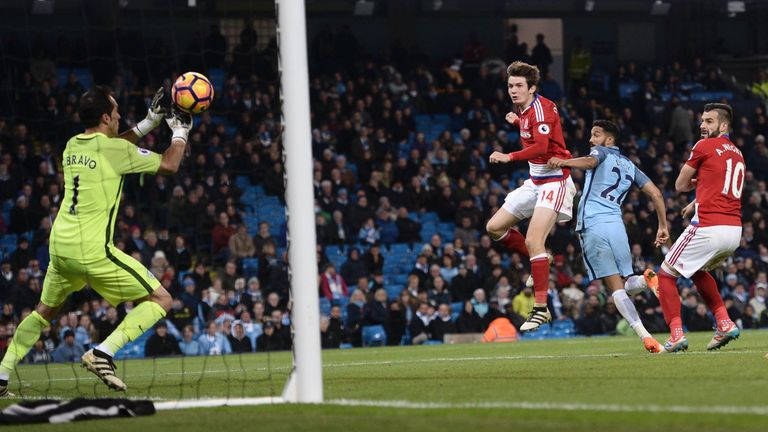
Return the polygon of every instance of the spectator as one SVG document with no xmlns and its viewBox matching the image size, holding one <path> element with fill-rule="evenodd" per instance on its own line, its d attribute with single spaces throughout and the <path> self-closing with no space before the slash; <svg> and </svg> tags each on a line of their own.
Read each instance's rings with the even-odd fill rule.
<svg viewBox="0 0 768 432">
<path fill-rule="evenodd" d="M 366 304 L 363 310 L 363 326 L 380 325 L 384 326 L 385 330 L 388 330 L 389 324 L 389 310 L 387 302 L 387 292 L 383 289 L 377 289 L 374 293 L 374 300 Z"/>
<path fill-rule="evenodd" d="M 254 256 L 256 249 L 252 238 L 248 234 L 246 224 L 240 224 L 237 228 L 236 233 L 229 238 L 229 242 L 228 244 L 230 253 L 232 257 L 238 260 L 245 258 Z"/>
<path fill-rule="evenodd" d="M 182 354 L 178 343 L 173 335 L 169 334 L 166 322 L 162 320 L 155 325 L 155 333 L 148 338 L 145 347 L 145 357 L 158 357 Z"/>
<path fill-rule="evenodd" d="M 517 314 L 521 316 L 527 316 L 533 308 L 534 303 L 534 299 L 532 287 L 526 285 L 522 290 L 522 291 L 515 296 L 512 301 L 513 311 Z"/>
<path fill-rule="evenodd" d="M 321 316 L 320 321 L 321 343 L 322 349 L 340 348 L 342 336 L 340 329 L 332 326 L 330 320 L 327 316 Z"/>
<path fill-rule="evenodd" d="M 347 286 L 356 284 L 361 277 L 366 277 L 370 274 L 367 270 L 365 264 L 360 259 L 360 251 L 355 247 L 350 247 L 348 254 L 348 260 L 341 265 L 341 275 L 344 281 Z"/>
<path fill-rule="evenodd" d="M 482 319 L 474 310 L 473 302 L 467 299 L 464 303 L 464 307 L 456 322 L 456 329 L 458 333 L 479 333 L 483 331 L 482 323 Z"/>
<path fill-rule="evenodd" d="M 434 318 L 434 308 L 428 302 L 421 302 L 415 316 L 411 321 L 410 327 L 410 331 L 412 339 L 412 344 L 416 345 L 421 344 L 429 338 L 428 329 L 429 325 Z"/>
<path fill-rule="evenodd" d="M 438 307 L 438 314 L 429 324 L 428 329 L 429 339 L 443 342 L 445 334 L 449 334 L 458 333 L 456 326 L 452 320 L 450 304 L 442 303 Z"/>
<path fill-rule="evenodd" d="M 206 324 L 206 331 L 197 339 L 200 346 L 200 351 L 201 355 L 213 355 L 230 354 L 232 351 L 230 344 L 226 337 L 221 332 L 218 323 L 211 321 Z"/>
<path fill-rule="evenodd" d="M 233 353 L 245 353 L 254 351 L 251 341 L 247 336 L 242 322 L 239 320 L 235 320 L 232 324 L 232 334 L 228 336 L 228 339 Z"/>
<path fill-rule="evenodd" d="M 687 330 L 692 332 L 699 331 L 708 331 L 712 329 L 713 323 L 712 319 L 708 316 L 708 312 L 705 304 L 699 303 L 695 310 L 695 314 L 691 315 L 686 323 Z"/>
<path fill-rule="evenodd" d="M 334 265 L 329 263 L 325 267 L 323 274 L 321 276 L 321 291 L 324 297 L 331 301 L 338 299 L 342 297 L 347 297 L 348 293 L 347 284 L 341 276 L 336 274 L 336 270 Z"/>
<path fill-rule="evenodd" d="M 352 344 L 357 347 L 361 346 L 361 328 L 363 324 L 363 314 L 366 304 L 366 298 L 362 291 L 356 290 L 350 295 L 350 300 L 347 306 L 346 331 L 346 335 Z"/>
<path fill-rule="evenodd" d="M 51 362 L 51 356 L 47 350 L 44 343 L 42 339 L 36 342 L 25 358 L 23 362 L 30 364 L 46 364 Z"/>
<path fill-rule="evenodd" d="M 179 348 L 182 355 L 187 356 L 194 356 L 207 354 L 202 352 L 201 346 L 199 342 L 194 339 L 194 331 L 192 325 L 188 325 L 183 328 L 183 333 L 182 340 L 179 344 Z"/>
<path fill-rule="evenodd" d="M 229 217 L 226 212 L 221 212 L 218 217 L 218 223 L 213 228 L 211 232 L 212 252 L 213 254 L 223 256 L 225 259 L 229 254 L 227 248 L 229 244 L 229 240 L 235 233 L 235 228 L 230 225 Z"/>
<path fill-rule="evenodd" d="M 279 351 L 283 349 L 282 340 L 275 332 L 275 327 L 272 321 L 267 321 L 264 325 L 264 333 L 257 338 L 257 345 L 256 352 Z"/>
<path fill-rule="evenodd" d="M 536 35 L 536 44 L 532 49 L 530 61 L 535 65 L 538 66 L 542 77 L 547 75 L 549 68 L 553 61 L 550 49 L 544 42 L 545 36 L 540 33 Z"/>
<path fill-rule="evenodd" d="M 367 274 L 372 274 L 383 271 L 384 264 L 385 260 L 381 253 L 380 246 L 377 244 L 373 244 L 367 252 L 363 255 L 362 260 L 365 266 Z"/>
<path fill-rule="evenodd" d="M 75 336 L 73 330 L 66 330 L 63 334 L 62 343 L 50 354 L 54 362 L 79 362 L 85 351 L 81 345 L 75 343 Z"/>
<path fill-rule="evenodd" d="M 378 242 L 380 238 L 380 232 L 379 228 L 375 224 L 373 218 L 367 218 L 362 226 L 359 231 L 358 238 L 360 241 L 362 243 L 370 245 L 374 244 Z"/>
</svg>

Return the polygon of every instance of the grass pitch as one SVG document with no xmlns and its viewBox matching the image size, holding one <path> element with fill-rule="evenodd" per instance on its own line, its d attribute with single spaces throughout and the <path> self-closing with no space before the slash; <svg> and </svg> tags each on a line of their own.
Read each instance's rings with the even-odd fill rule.
<svg viewBox="0 0 768 432">
<path fill-rule="evenodd" d="M 217 427 L 229 430 L 393 431 L 515 430 L 544 431 L 665 431 L 764 431 L 768 423 L 768 331 L 749 331 L 719 352 L 707 352 L 704 348 L 712 333 L 689 334 L 690 351 L 671 355 L 649 355 L 636 338 L 614 337 L 582 338 L 511 343 L 378 348 L 323 351 L 325 404 L 213 408 L 160 411 L 152 417 L 4 428 L 8 430 L 63 431 L 183 430 L 209 432 Z M 118 372 L 129 386 L 128 397 L 169 400 L 201 398 L 279 396 L 290 369 L 290 353 L 127 361 L 118 363 Z M 19 366 L 19 378 L 12 381 L 12 390 L 27 397 L 115 396 L 106 387 L 77 365 Z M 14 400 L 3 400 L 0 405 L 5 406 Z"/>
</svg>

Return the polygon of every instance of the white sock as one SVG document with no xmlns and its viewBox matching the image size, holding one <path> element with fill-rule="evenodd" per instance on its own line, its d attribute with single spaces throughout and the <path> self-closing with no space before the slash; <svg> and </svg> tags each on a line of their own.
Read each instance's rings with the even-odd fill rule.
<svg viewBox="0 0 768 432">
<path fill-rule="evenodd" d="M 635 295 L 649 288 L 646 281 L 644 276 L 640 275 L 636 275 L 628 277 L 625 283 L 624 288 L 629 295 Z"/>
<path fill-rule="evenodd" d="M 104 353 L 110 356 L 110 357 L 114 357 L 114 353 L 113 353 L 106 347 L 104 343 L 100 344 L 93 349 L 95 349 Z"/>
<path fill-rule="evenodd" d="M 641 322 L 634 304 L 627 294 L 625 290 L 617 290 L 612 295 L 615 304 L 620 313 L 629 323 L 632 328 L 640 338 L 651 337 L 650 333 L 646 330 Z"/>
</svg>

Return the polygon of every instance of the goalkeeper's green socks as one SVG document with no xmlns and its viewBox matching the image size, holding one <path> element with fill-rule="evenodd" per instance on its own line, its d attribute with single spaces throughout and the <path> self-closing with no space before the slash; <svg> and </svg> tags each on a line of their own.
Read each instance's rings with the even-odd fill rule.
<svg viewBox="0 0 768 432">
<path fill-rule="evenodd" d="M 39 339 L 42 331 L 45 327 L 49 326 L 49 322 L 42 317 L 37 311 L 33 311 L 19 324 L 13 336 L 12 341 L 0 365 L 0 380 L 8 380 L 10 374 L 14 371 L 17 364 L 26 356 L 29 351 Z"/>
<path fill-rule="evenodd" d="M 112 356 L 129 342 L 136 339 L 156 324 L 161 319 L 166 316 L 166 311 L 158 303 L 148 300 L 141 303 L 128 313 L 119 326 L 99 345 L 95 349 L 108 355 Z"/>
</svg>

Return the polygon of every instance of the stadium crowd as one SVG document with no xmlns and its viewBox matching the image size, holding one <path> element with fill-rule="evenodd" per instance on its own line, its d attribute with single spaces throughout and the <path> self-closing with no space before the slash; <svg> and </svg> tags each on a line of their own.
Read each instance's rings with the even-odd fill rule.
<svg viewBox="0 0 768 432">
<path fill-rule="evenodd" d="M 527 165 L 501 166 L 487 164 L 492 150 L 511 152 L 517 145 L 518 131 L 503 120 L 510 106 L 505 86 L 505 64 L 522 57 L 548 67 L 543 36 L 532 58 L 514 42 L 501 60 L 472 38 L 456 58 L 438 63 L 416 49 L 395 44 L 379 55 L 369 55 L 348 28 L 326 28 L 311 42 L 311 102 L 319 292 L 327 307 L 321 320 L 322 347 L 361 346 L 363 326 L 383 325 L 387 344 L 439 342 L 446 333 L 481 333 L 493 319 L 504 316 L 518 326 L 533 305 L 533 291 L 525 286 L 529 264 L 492 242 L 484 230 L 485 222 L 501 205 L 507 192 L 527 178 Z M 226 41 L 216 26 L 182 58 L 196 69 L 225 68 L 212 111 L 198 117 L 189 140 L 189 154 L 176 177 L 138 175 L 126 179 L 114 244 L 144 263 L 174 296 L 173 308 L 146 343 L 146 355 L 199 355 L 291 349 L 290 310 L 284 227 L 253 217 L 253 203 L 243 197 L 244 190 L 255 187 L 281 201 L 284 190 L 275 41 L 257 51 L 257 32 L 244 29 L 230 61 L 225 61 Z M 4 351 L 16 325 L 38 302 L 48 262 L 48 236 L 64 192 L 59 153 L 68 138 L 81 132 L 76 107 L 84 86 L 73 72 L 61 83 L 55 69 L 71 67 L 77 59 L 52 55 L 51 46 L 23 47 L 9 40 L 1 59 L 13 89 L 0 117 L 0 189 L 3 260 L 0 270 L 0 351 Z M 587 154 L 590 125 L 594 119 L 611 119 L 621 126 L 620 147 L 664 191 L 673 240 L 688 223 L 679 214 L 691 196 L 674 192 L 674 179 L 698 136 L 697 113 L 682 102 L 687 94 L 681 83 L 695 83 L 713 92 L 727 89 L 716 68 L 697 57 L 688 65 L 621 65 L 613 75 L 607 92 L 595 88 L 588 79 L 574 80 L 567 94 L 549 72 L 540 84 L 541 93 L 558 102 L 567 144 L 574 156 Z M 763 102 L 752 112 L 740 112 L 731 138 L 746 156 L 748 169 L 743 196 L 744 234 L 740 248 L 715 273 L 731 317 L 745 328 L 768 327 L 765 299 L 768 288 L 768 241 L 765 216 L 768 206 L 768 125 Z M 548 303 L 557 320 L 572 320 L 579 335 L 629 333 L 603 286 L 586 278 L 579 243 L 571 222 L 557 225 L 547 243 L 554 256 Z M 87 289 L 75 294 L 62 315 L 45 333 L 28 357 L 28 362 L 70 361 L 114 329 L 133 304 L 114 308 Z M 142 118 L 159 82 L 168 88 L 176 70 L 167 64 L 136 62 L 144 53 L 135 53 L 110 80 L 126 129 Z M 648 200 L 635 190 L 626 198 L 624 215 L 636 272 L 659 265 L 666 249 L 654 249 L 655 213 Z M 689 330 L 711 330 L 712 320 L 691 284 L 682 284 L 684 322 Z M 658 300 L 647 292 L 634 298 L 644 324 L 650 332 L 666 331 Z M 395 248 L 408 258 L 401 291 L 392 295 L 388 259 Z M 169 140 L 168 130 L 160 128 L 144 138 L 142 146 L 160 151 Z M 588 55 L 574 55 L 573 77 L 590 67 Z M 621 83 L 635 83 L 641 89 L 626 99 L 618 92 Z M 663 111 L 646 110 L 648 103 L 663 101 L 663 92 L 672 93 Z M 425 224 L 453 227 L 424 235 Z M 575 184 L 581 189 L 584 174 L 574 169 Z M 102 64 L 91 64 L 95 76 L 103 76 Z M 152 50 L 168 50 L 159 40 Z"/>
</svg>

